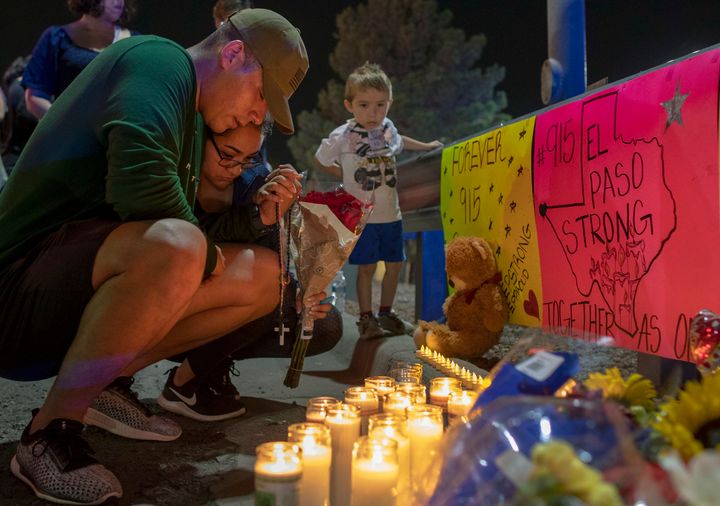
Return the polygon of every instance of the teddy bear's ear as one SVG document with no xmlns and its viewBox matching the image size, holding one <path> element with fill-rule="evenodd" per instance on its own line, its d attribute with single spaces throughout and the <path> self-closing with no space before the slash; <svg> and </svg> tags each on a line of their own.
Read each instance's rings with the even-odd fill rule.
<svg viewBox="0 0 720 506">
<path fill-rule="evenodd" d="M 472 247 L 476 250 L 477 250 L 483 260 L 487 260 L 487 252 L 480 242 L 476 240 L 472 241 Z"/>
</svg>

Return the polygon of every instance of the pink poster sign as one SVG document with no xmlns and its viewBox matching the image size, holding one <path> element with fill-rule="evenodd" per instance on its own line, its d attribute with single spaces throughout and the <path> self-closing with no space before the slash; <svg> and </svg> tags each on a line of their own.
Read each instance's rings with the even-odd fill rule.
<svg viewBox="0 0 720 506">
<path fill-rule="evenodd" d="M 612 336 L 620 346 L 676 359 L 688 359 L 689 320 L 700 308 L 720 309 L 720 221 L 718 163 L 718 93 L 720 49 L 702 53 L 551 110 L 537 116 L 533 150 L 533 187 L 542 280 L 542 324 L 555 333 L 592 340 L 598 336 Z"/>
</svg>

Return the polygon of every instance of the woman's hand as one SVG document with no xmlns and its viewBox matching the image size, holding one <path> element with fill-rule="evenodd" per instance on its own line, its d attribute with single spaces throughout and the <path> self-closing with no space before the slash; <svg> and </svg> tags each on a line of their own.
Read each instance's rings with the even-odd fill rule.
<svg viewBox="0 0 720 506">
<path fill-rule="evenodd" d="M 296 301 L 296 305 L 298 313 L 302 312 L 303 302 L 308 311 L 307 315 L 314 319 L 324 319 L 334 306 L 329 303 L 320 303 L 327 297 L 325 292 L 320 292 L 306 297 L 302 300 L 299 293 Z"/>
<path fill-rule="evenodd" d="M 302 187 L 301 183 L 302 175 L 295 170 L 290 164 L 283 164 L 271 172 L 266 178 L 266 182 L 257 192 L 253 198 L 254 202 L 259 205 L 261 219 L 265 225 L 270 225 L 275 224 L 276 220 L 275 204 L 279 204 L 280 215 L 284 215 L 300 193 Z"/>
<path fill-rule="evenodd" d="M 216 258 L 217 258 L 215 267 L 210 276 L 217 276 L 223 273 L 226 267 L 226 260 L 222 252 L 222 249 L 217 244 L 215 245 L 216 251 Z"/>
</svg>

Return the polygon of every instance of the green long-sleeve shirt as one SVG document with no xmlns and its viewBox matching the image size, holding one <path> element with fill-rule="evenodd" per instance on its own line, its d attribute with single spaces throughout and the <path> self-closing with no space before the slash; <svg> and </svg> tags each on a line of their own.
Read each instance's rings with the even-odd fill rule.
<svg viewBox="0 0 720 506">
<path fill-rule="evenodd" d="M 138 36 L 119 41 L 106 49 L 86 68 L 58 99 L 40 123 L 24 150 L 7 185 L 0 194 L 0 268 L 23 254 L 38 240 L 67 222 L 112 213 L 124 221 L 178 218 L 197 224 L 193 209 L 201 165 L 204 136 L 201 119 L 195 108 L 197 83 L 190 55 L 174 42 L 156 36 Z M 212 271 L 215 261 L 215 248 L 209 243 L 207 269 Z"/>
</svg>

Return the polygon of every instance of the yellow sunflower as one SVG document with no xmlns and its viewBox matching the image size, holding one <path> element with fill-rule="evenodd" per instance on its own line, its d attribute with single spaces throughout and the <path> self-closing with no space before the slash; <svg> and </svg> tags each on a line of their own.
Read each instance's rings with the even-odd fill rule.
<svg viewBox="0 0 720 506">
<path fill-rule="evenodd" d="M 647 410 L 652 410 L 654 406 L 654 400 L 657 395 L 655 388 L 650 380 L 637 373 L 632 374 L 627 380 L 624 380 L 618 368 L 606 369 L 605 373 L 591 373 L 588 378 L 584 383 L 588 388 L 595 390 L 601 390 L 605 398 L 613 399 L 628 407 L 639 406 Z"/>
<path fill-rule="evenodd" d="M 660 406 L 660 420 L 653 425 L 686 460 L 707 448 L 713 448 L 720 449 L 720 444 L 717 444 L 720 426 L 720 374 L 711 374 L 703 377 L 700 382 L 694 381 L 687 382 L 677 399 L 672 399 Z"/>
<path fill-rule="evenodd" d="M 571 445 L 564 441 L 556 440 L 536 445 L 531 449 L 531 455 L 534 468 L 531 477 L 538 478 L 544 475 L 549 475 L 556 479 L 561 486 L 563 493 L 577 497 L 589 506 L 620 506 L 622 501 L 616 488 L 611 484 L 605 481 L 602 474 L 597 470 L 587 465 L 580 460 Z"/>
</svg>

